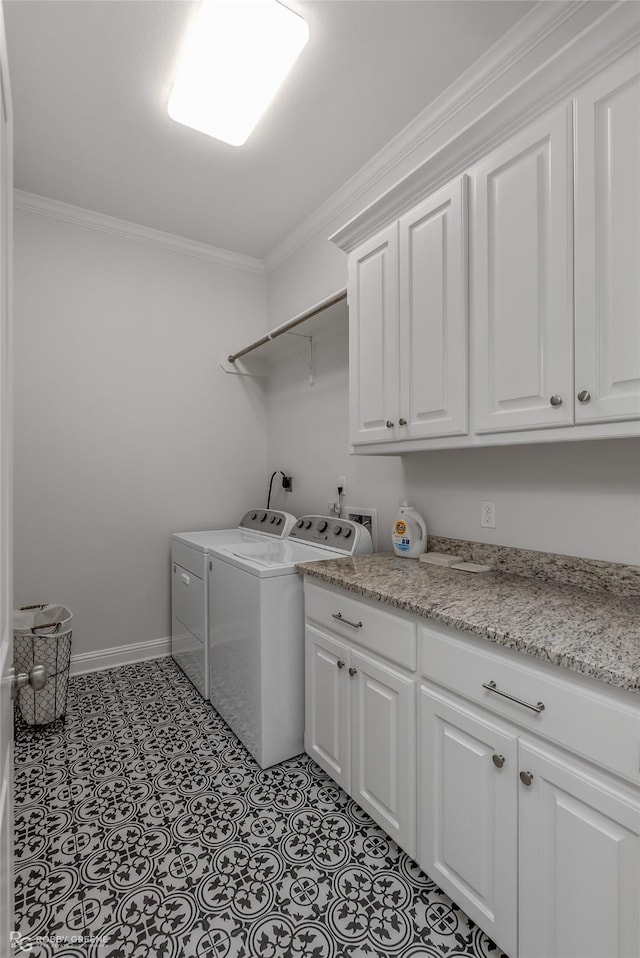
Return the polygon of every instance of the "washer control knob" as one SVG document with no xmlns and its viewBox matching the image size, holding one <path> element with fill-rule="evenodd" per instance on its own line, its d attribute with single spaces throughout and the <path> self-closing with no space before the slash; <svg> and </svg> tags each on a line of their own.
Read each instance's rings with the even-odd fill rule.
<svg viewBox="0 0 640 958">
<path fill-rule="evenodd" d="M 328 525 L 328 524 L 325 520 L 321 520 L 318 524 L 318 528 L 317 526 L 319 532 L 323 532 L 327 529 Z"/>
<path fill-rule="evenodd" d="M 257 513 L 255 512 L 253 512 L 251 516 L 251 520 L 256 520 L 257 516 Z"/>
<path fill-rule="evenodd" d="M 305 524 L 303 519 L 299 519 L 296 525 L 298 529 L 299 528 L 302 528 Z"/>
<path fill-rule="evenodd" d="M 281 516 L 277 516 L 276 518 L 275 516 L 275 521 L 276 525 L 280 525 L 282 522 L 282 518 Z"/>
<path fill-rule="evenodd" d="M 352 529 L 349 527 L 345 527 L 343 531 L 343 534 L 345 538 L 349 538 L 350 537 L 352 533 Z"/>
<path fill-rule="evenodd" d="M 307 520 L 304 524 L 305 528 L 308 529 L 310 528 L 312 524 L 311 520 Z"/>
<path fill-rule="evenodd" d="M 260 517 L 260 521 L 263 522 L 265 521 L 267 517 L 267 513 L 265 512 L 263 512 Z"/>
<path fill-rule="evenodd" d="M 273 524 L 276 522 L 276 518 L 278 518 L 274 515 L 275 516 L 271 516 L 270 521 L 271 524 Z"/>
<path fill-rule="evenodd" d="M 333 533 L 337 536 L 341 534 L 342 530 L 342 526 L 340 525 L 335 525 L 333 528 Z"/>
</svg>

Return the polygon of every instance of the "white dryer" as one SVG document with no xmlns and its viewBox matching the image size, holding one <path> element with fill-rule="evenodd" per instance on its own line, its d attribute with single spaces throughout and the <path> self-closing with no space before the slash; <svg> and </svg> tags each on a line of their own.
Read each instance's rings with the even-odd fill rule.
<svg viewBox="0 0 640 958">
<path fill-rule="evenodd" d="M 302 576 L 296 572 L 296 563 L 339 558 L 373 551 L 368 530 L 358 523 L 319 516 L 307 516 L 297 521 L 287 538 L 238 543 L 220 543 L 210 549 L 208 582 L 210 698 L 213 705 L 263 769 L 304 752 L 304 617 Z"/>
<path fill-rule="evenodd" d="M 226 543 L 239 545 L 268 540 L 277 540 L 285 537 L 297 520 L 292 514 L 276 510 L 254 509 L 246 513 L 236 528 L 173 534 L 171 540 L 171 609 L 172 613 L 171 652 L 174 659 L 204 697 L 209 699 L 209 657 L 207 641 L 208 629 L 208 611 L 207 566 L 209 550 L 215 545 Z"/>
</svg>

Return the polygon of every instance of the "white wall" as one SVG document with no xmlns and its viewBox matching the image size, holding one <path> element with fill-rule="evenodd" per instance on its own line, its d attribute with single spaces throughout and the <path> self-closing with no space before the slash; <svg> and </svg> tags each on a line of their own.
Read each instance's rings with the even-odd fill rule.
<svg viewBox="0 0 640 958">
<path fill-rule="evenodd" d="M 259 384 L 225 374 L 217 364 L 219 352 L 237 349 L 262 332 L 265 324 L 265 282 L 262 276 L 28 212 L 16 212 L 15 267 L 15 605 L 48 600 L 67 604 L 74 612 L 74 653 L 82 653 L 169 636 L 169 533 L 176 531 L 234 525 L 247 506 L 265 496 L 266 460 L 264 400 Z"/>
<path fill-rule="evenodd" d="M 630 439 L 416 453 L 398 457 L 348 455 L 348 331 L 345 319 L 341 323 L 334 321 L 314 341 L 315 385 L 309 387 L 305 370 L 296 360 L 283 360 L 271 366 L 268 393 L 270 471 L 279 468 L 293 475 L 294 487 L 291 493 L 278 492 L 273 503 L 296 514 L 326 512 L 327 501 L 334 500 L 337 476 L 347 477 L 346 503 L 379 508 L 379 551 L 389 551 L 392 519 L 400 498 L 406 493 L 426 519 L 429 532 L 433 534 L 640 565 L 640 440 Z M 480 501 L 485 498 L 496 501 L 496 530 L 480 528 Z"/>
</svg>

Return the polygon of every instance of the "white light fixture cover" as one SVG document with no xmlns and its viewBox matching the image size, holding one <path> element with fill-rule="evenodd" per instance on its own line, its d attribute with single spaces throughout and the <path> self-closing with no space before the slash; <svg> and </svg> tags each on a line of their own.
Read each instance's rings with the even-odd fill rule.
<svg viewBox="0 0 640 958">
<path fill-rule="evenodd" d="M 177 122 L 233 145 L 242 145 L 262 115 L 309 38 L 305 20 L 275 0 L 203 0 L 182 49 L 175 83 L 168 102 L 168 115 Z"/>
</svg>

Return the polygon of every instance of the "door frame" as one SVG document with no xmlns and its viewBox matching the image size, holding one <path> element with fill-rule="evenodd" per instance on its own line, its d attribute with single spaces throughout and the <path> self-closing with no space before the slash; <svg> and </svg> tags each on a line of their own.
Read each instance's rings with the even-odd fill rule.
<svg viewBox="0 0 640 958">
<path fill-rule="evenodd" d="M 13 604 L 13 501 L 12 478 L 13 467 L 12 308 L 13 169 L 12 116 L 4 19 L 0 0 L 0 156 L 0 775 L 0 957 L 4 958 L 11 953 L 11 936 L 14 918 L 13 841 L 13 712 L 9 671 L 13 664 L 12 608 Z"/>
</svg>

